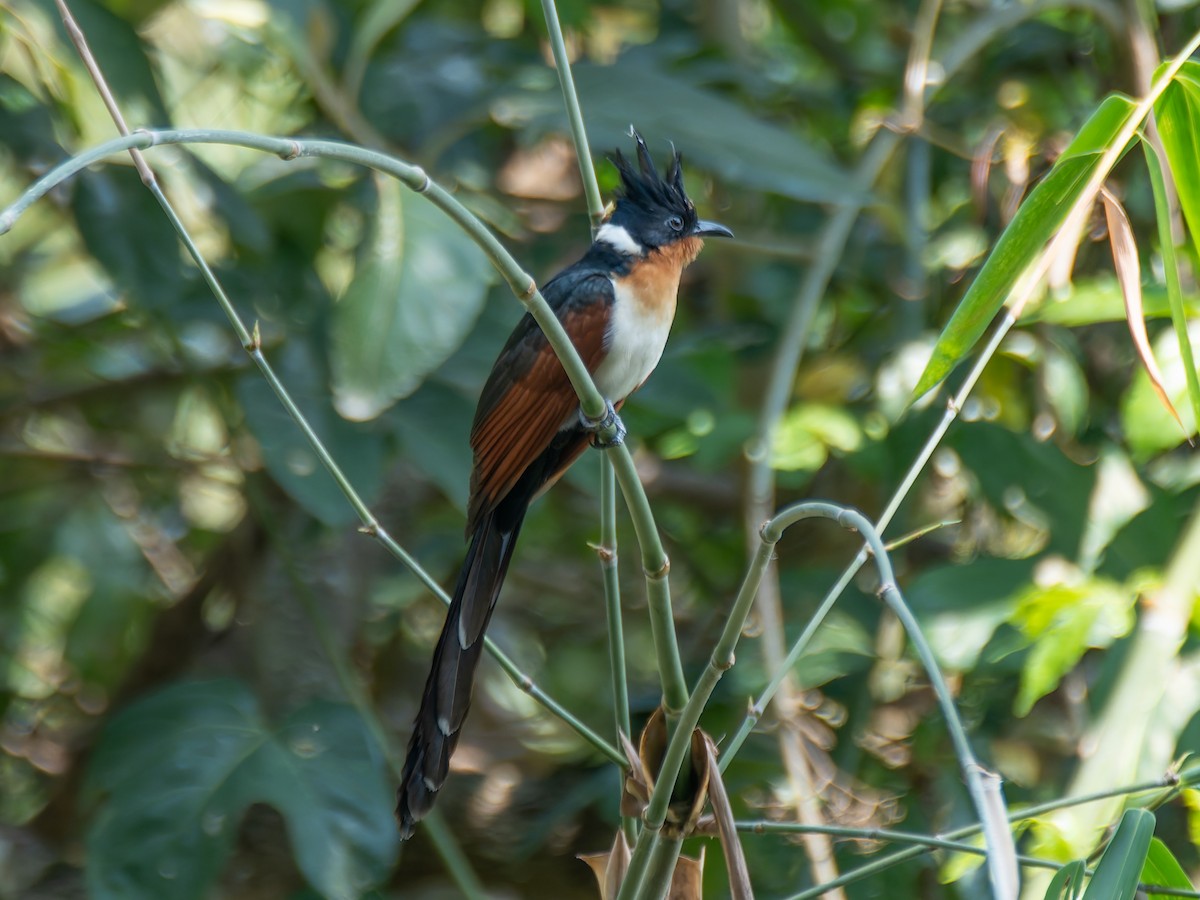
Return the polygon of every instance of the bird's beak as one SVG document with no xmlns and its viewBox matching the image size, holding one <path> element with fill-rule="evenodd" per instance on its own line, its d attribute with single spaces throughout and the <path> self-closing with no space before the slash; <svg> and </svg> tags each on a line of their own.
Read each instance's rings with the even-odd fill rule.
<svg viewBox="0 0 1200 900">
<path fill-rule="evenodd" d="M 718 223 L 699 219 L 693 231 L 693 235 L 699 237 L 726 237 L 731 238 L 734 236 L 732 231 L 726 227 Z"/>
</svg>

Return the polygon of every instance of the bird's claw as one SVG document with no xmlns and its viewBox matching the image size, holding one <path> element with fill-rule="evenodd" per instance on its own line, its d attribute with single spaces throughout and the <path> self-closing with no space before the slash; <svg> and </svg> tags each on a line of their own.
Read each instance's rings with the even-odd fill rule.
<svg viewBox="0 0 1200 900">
<path fill-rule="evenodd" d="M 606 410 L 601 419 L 593 419 L 587 416 L 581 408 L 579 412 L 579 420 L 584 430 L 591 434 L 591 446 L 598 449 L 607 449 L 622 444 L 626 435 L 626 430 L 612 403 L 605 400 Z M 611 428 L 615 431 L 609 439 L 602 439 L 599 434 Z"/>
</svg>

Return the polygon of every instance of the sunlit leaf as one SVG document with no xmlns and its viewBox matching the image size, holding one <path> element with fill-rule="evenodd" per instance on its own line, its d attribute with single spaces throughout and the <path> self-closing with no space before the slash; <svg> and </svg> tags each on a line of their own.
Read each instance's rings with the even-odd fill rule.
<svg viewBox="0 0 1200 900">
<path fill-rule="evenodd" d="M 1190 61 L 1184 63 L 1172 81 L 1164 90 L 1154 107 L 1156 123 L 1182 210 L 1194 242 L 1200 241 L 1200 161 L 1198 139 L 1200 124 L 1200 64 Z"/>
<path fill-rule="evenodd" d="M 1084 895 L 1084 900 L 1132 900 L 1136 895 L 1139 878 L 1146 860 L 1155 824 L 1155 817 L 1148 811 L 1141 809 L 1129 809 L 1124 814 L 1096 869 Z"/>
<path fill-rule="evenodd" d="M 1194 420 L 1200 421 L 1200 379 L 1197 375 L 1195 358 L 1187 328 L 1188 314 L 1182 292 L 1178 261 L 1174 244 L 1172 215 L 1163 168 L 1160 162 L 1160 150 L 1143 138 L 1142 145 L 1151 182 L 1170 311 L 1173 326 L 1179 346 L 1181 358 L 1185 361 L 1186 381 Z M 1200 147 L 1195 148 L 1199 153 Z"/>
<path fill-rule="evenodd" d="M 1087 121 L 1044 179 L 1034 188 L 1004 232 L 939 337 L 932 356 L 913 393 L 915 399 L 935 386 L 969 353 L 1000 309 L 1017 280 L 1035 260 L 1046 243 L 1061 226 L 1095 170 L 1103 153 L 1131 115 L 1134 105 L 1128 97 L 1114 94 L 1108 97 Z"/>
<path fill-rule="evenodd" d="M 493 270 L 482 251 L 449 219 L 424 198 L 402 189 L 394 180 L 382 177 L 375 178 L 378 200 L 352 282 L 335 307 L 331 339 L 331 362 L 336 410 L 346 418 L 359 421 L 374 418 L 400 398 L 410 395 L 428 374 L 457 349 L 478 316 L 489 284 L 494 280 Z"/>
<path fill-rule="evenodd" d="M 1133 592 L 1105 579 L 1092 578 L 1046 585 L 1032 584 L 1018 596 L 1012 622 L 1032 644 L 1021 673 L 1021 683 L 1014 705 L 1017 716 L 1027 715 L 1036 701 L 1056 688 L 1064 675 L 1076 665 L 1088 649 L 1108 646 L 1117 638 L 1129 632 L 1133 621 Z"/>
<path fill-rule="evenodd" d="M 1143 318 L 1140 270 L 1137 248 L 1127 214 L 1116 198 L 1107 189 L 1102 188 L 1100 194 L 1104 208 L 1114 263 L 1124 299 L 1128 327 L 1137 354 L 1157 396 L 1186 434 L 1183 423 L 1165 390 L 1161 373 L 1150 347 Z"/>
<path fill-rule="evenodd" d="M 1020 320 L 1022 324 L 1042 322 L 1070 327 L 1123 320 L 1125 316 L 1124 299 L 1118 283 L 1112 274 L 1101 271 L 1092 276 L 1078 277 L 1060 294 L 1047 298 L 1032 310 L 1027 310 Z M 1171 303 L 1164 287 L 1146 283 L 1143 287 L 1143 314 L 1146 319 L 1166 318 L 1171 315 Z M 1181 298 L 1185 314 L 1189 316 L 1200 315 L 1200 296 L 1191 294 Z"/>
<path fill-rule="evenodd" d="M 1176 858 L 1161 840 L 1156 837 L 1151 840 L 1140 880 L 1145 884 L 1187 890 L 1193 890 L 1193 885 Z M 1168 895 L 1149 890 L 1148 897 L 1163 897 Z"/>
<path fill-rule="evenodd" d="M 313 886 L 329 897 L 357 897 L 386 877 L 398 846 L 391 810 L 391 793 L 378 750 L 363 723 L 349 706 L 317 701 L 274 723 L 268 721 L 251 693 L 235 680 L 178 683 L 125 709 L 107 725 L 91 759 L 84 796 L 96 809 L 87 837 L 87 877 L 90 897 L 166 900 L 207 897 L 233 847 L 243 813 L 253 803 L 267 803 L 283 815 L 298 867 Z"/>
<path fill-rule="evenodd" d="M 775 469 L 790 471 L 799 470 L 814 471 L 823 465 L 830 449 L 848 452 L 858 449 L 863 439 L 861 429 L 854 417 L 841 408 L 819 404 L 799 404 L 782 416 L 775 432 L 772 447 L 772 465 Z"/>
<path fill-rule="evenodd" d="M 88 45 L 132 128 L 148 125 L 166 126 L 170 123 L 169 116 L 158 89 L 144 43 L 132 25 L 113 12 L 92 0 L 71 0 L 69 7 L 80 28 L 88 38 Z M 67 58 L 78 71 L 79 87 L 98 103 L 90 77 L 84 73 L 82 63 L 72 48 Z M 56 13 L 52 19 L 65 45 L 70 47 L 61 18 Z"/>
<path fill-rule="evenodd" d="M 940 663 L 953 671 L 966 671 L 972 668 L 997 628 L 1010 618 L 1015 608 L 1015 593 L 1030 580 L 1032 561 L 979 558 L 969 567 L 954 565 L 930 568 L 915 577 L 905 590 L 905 596 L 917 616 Z"/>
<path fill-rule="evenodd" d="M 1154 389 L 1144 371 L 1138 369 L 1120 403 L 1120 417 L 1126 440 L 1135 459 L 1140 461 L 1179 445 L 1183 439 L 1177 423 L 1158 400 Z M 1179 344 L 1172 331 L 1162 330 L 1152 341 L 1153 352 L 1160 365 L 1165 389 L 1168 395 L 1177 406 L 1184 425 L 1184 437 L 1195 437 L 1197 430 L 1191 406 L 1185 403 L 1187 388 L 1185 364 L 1180 356 Z M 1200 338 L 1200 327 L 1194 326 L 1188 329 L 1193 340 Z"/>
</svg>

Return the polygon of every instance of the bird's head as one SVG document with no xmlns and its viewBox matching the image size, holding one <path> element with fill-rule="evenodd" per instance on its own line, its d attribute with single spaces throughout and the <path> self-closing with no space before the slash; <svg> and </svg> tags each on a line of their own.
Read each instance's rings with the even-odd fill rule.
<svg viewBox="0 0 1200 900">
<path fill-rule="evenodd" d="M 621 178 L 621 185 L 613 212 L 597 232 L 596 241 L 607 244 L 623 255 L 641 257 L 654 250 L 662 249 L 689 239 L 700 239 L 707 237 L 733 237 L 732 232 L 723 225 L 698 218 L 694 205 L 686 194 L 683 183 L 680 153 L 674 153 L 665 178 L 657 171 L 647 146 L 641 135 L 633 131 L 637 149 L 638 169 L 617 150 L 612 158 Z M 700 245 L 699 240 L 693 240 L 697 253 Z"/>
</svg>

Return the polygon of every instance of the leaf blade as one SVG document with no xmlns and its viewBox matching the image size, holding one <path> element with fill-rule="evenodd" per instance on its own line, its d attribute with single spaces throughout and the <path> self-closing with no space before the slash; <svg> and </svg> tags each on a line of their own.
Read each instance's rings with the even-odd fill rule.
<svg viewBox="0 0 1200 900">
<path fill-rule="evenodd" d="M 1072 206 L 1082 193 L 1100 161 L 1104 149 L 1126 123 L 1134 108 L 1134 102 L 1124 95 L 1111 94 L 1087 121 L 1047 175 L 1021 205 L 943 330 L 912 395 L 914 401 L 940 383 L 956 364 L 970 352 L 1002 306 L 1011 289 L 1034 262 L 1056 230 L 1063 225 Z"/>
</svg>

